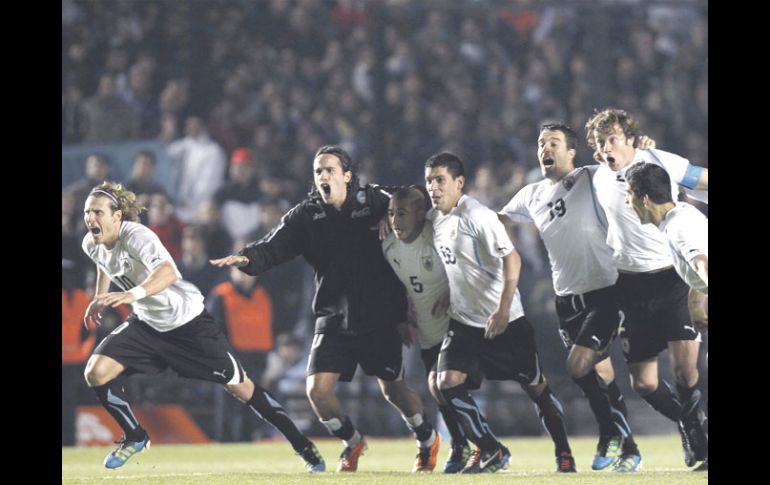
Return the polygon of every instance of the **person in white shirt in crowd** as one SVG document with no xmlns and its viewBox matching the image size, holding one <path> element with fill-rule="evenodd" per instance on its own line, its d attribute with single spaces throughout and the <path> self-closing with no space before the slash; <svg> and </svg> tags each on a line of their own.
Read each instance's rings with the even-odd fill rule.
<svg viewBox="0 0 770 485">
<path fill-rule="evenodd" d="M 217 142 L 210 137 L 204 121 L 196 116 L 189 116 L 185 124 L 185 137 L 170 143 L 166 150 L 173 163 L 176 193 L 174 195 L 178 215 L 181 221 L 186 224 L 195 223 L 198 211 L 202 203 L 212 200 L 216 192 L 224 183 L 226 168 L 226 156 L 224 151 Z"/>
</svg>

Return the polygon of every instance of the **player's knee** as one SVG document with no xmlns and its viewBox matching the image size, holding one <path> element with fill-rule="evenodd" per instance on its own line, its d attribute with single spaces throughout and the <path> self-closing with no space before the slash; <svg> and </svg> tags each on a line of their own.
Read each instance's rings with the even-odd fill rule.
<svg viewBox="0 0 770 485">
<path fill-rule="evenodd" d="M 698 379 L 699 375 L 697 368 L 693 367 L 692 368 L 684 367 L 682 368 L 677 368 L 673 369 L 674 378 L 677 385 L 685 387 L 692 387 L 697 384 Z"/>
<path fill-rule="evenodd" d="M 437 380 L 432 380 L 428 382 L 429 386 L 429 391 L 435 400 L 441 404 L 443 404 L 443 397 L 439 388 Z"/>
<path fill-rule="evenodd" d="M 657 379 L 653 379 L 635 378 L 632 377 L 632 386 L 635 392 L 642 396 L 645 396 L 652 393 L 657 389 L 658 383 Z"/>
<path fill-rule="evenodd" d="M 306 390 L 306 394 L 311 403 L 322 403 L 330 396 L 331 390 L 321 386 L 315 385 L 308 383 Z"/>
<path fill-rule="evenodd" d="M 409 390 L 403 381 L 381 381 L 381 390 L 383 397 L 391 403 L 399 401 Z"/>
<path fill-rule="evenodd" d="M 579 358 L 568 358 L 567 363 L 567 371 L 569 376 L 573 379 L 578 379 L 585 376 L 590 372 L 593 367 L 592 363 L 589 359 Z"/>
<path fill-rule="evenodd" d="M 443 391 L 463 384 L 465 380 L 464 376 L 452 373 L 443 373 L 439 375 L 437 380 L 439 390 Z"/>
<path fill-rule="evenodd" d="M 106 369 L 102 366 L 94 365 L 90 360 L 85 369 L 84 373 L 84 377 L 87 383 L 90 387 L 94 387 L 103 385 L 110 381 L 110 375 L 106 371 Z"/>
</svg>

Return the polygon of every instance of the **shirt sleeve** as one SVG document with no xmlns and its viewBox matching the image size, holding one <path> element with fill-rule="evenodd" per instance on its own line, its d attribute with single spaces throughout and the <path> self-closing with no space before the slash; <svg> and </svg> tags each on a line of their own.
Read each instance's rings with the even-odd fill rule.
<svg viewBox="0 0 770 485">
<path fill-rule="evenodd" d="M 155 270 L 160 264 L 166 261 L 174 262 L 168 250 L 164 247 L 159 238 L 153 231 L 144 226 L 138 225 L 137 229 L 133 230 L 127 235 L 126 244 L 128 250 L 130 254 L 136 257 L 151 271 Z"/>
<path fill-rule="evenodd" d="M 512 243 L 505 230 L 504 226 L 499 220 L 494 212 L 490 210 L 477 210 L 472 215 L 473 225 L 477 238 L 479 250 L 495 258 L 502 258 L 508 255 L 512 251 L 513 247 Z"/>
<path fill-rule="evenodd" d="M 533 218 L 526 204 L 527 197 L 529 192 L 526 186 L 516 193 L 513 197 L 500 211 L 500 213 L 508 217 L 515 222 L 532 222 Z"/>
<path fill-rule="evenodd" d="M 662 165 L 666 170 L 673 181 L 689 189 L 694 189 L 697 185 L 701 175 L 703 168 L 698 166 L 693 165 L 686 159 L 678 155 L 660 150 L 652 149 L 649 151 Z"/>
<path fill-rule="evenodd" d="M 249 265 L 238 269 L 249 275 L 256 276 L 275 266 L 292 259 L 302 253 L 304 237 L 303 224 L 303 216 L 301 212 L 301 206 L 296 206 L 283 216 L 279 225 L 272 230 L 266 236 L 259 240 L 249 244 L 237 254 L 246 256 L 249 260 Z"/>
<path fill-rule="evenodd" d="M 707 234 L 708 228 L 704 226 L 698 219 L 692 218 L 688 216 L 672 226 L 668 233 L 668 237 L 672 244 L 688 263 L 697 256 L 702 255 L 707 256 L 708 250 L 696 235 L 701 234 Z"/>
</svg>

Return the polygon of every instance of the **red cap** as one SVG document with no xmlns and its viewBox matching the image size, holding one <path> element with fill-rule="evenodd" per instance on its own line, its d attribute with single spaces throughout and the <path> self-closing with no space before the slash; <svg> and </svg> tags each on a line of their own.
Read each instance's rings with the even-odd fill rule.
<svg viewBox="0 0 770 485">
<path fill-rule="evenodd" d="M 238 148 L 233 151 L 230 160 L 230 165 L 236 165 L 243 164 L 254 165 L 254 160 L 252 156 L 252 152 L 246 148 Z"/>
</svg>

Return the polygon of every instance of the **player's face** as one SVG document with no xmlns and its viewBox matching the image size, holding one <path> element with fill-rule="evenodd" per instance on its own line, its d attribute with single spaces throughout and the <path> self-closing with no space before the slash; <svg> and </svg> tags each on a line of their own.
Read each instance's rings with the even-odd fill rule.
<svg viewBox="0 0 770 485">
<path fill-rule="evenodd" d="M 544 177 L 554 181 L 558 181 L 574 169 L 573 161 L 576 153 L 575 149 L 568 149 L 566 138 L 563 132 L 556 130 L 545 130 L 540 133 L 538 140 L 538 149 L 537 153 L 542 173 Z"/>
<path fill-rule="evenodd" d="M 389 203 L 388 214 L 389 222 L 396 238 L 403 241 L 410 242 L 414 240 L 419 235 L 424 223 L 425 217 L 425 212 L 423 208 L 417 209 L 414 207 L 414 203 L 406 199 L 398 199 L 392 198 Z"/>
<path fill-rule="evenodd" d="M 604 133 L 594 130 L 594 137 L 597 149 L 602 159 L 612 171 L 619 171 L 632 163 L 635 155 L 634 141 L 633 137 L 629 138 L 625 136 L 620 126 L 616 124 L 609 133 Z"/>
<path fill-rule="evenodd" d="M 106 197 L 99 197 L 89 196 L 86 201 L 84 209 L 84 219 L 86 227 L 91 234 L 96 244 L 103 244 L 109 248 L 113 247 L 117 240 L 119 235 L 121 219 L 121 210 L 113 212 L 111 206 L 111 201 Z"/>
<path fill-rule="evenodd" d="M 341 162 L 337 156 L 329 154 L 323 154 L 316 157 L 313 164 L 314 176 L 314 183 L 324 203 L 331 205 L 338 209 L 341 208 L 347 196 L 347 183 L 352 179 L 352 172 L 348 171 L 343 171 Z"/>
<path fill-rule="evenodd" d="M 454 208 L 462 195 L 462 189 L 464 185 L 464 176 L 460 175 L 456 179 L 448 172 L 447 167 L 425 168 L 425 173 L 426 187 L 430 195 L 432 204 L 434 208 L 446 215 L 452 208 Z"/>
<path fill-rule="evenodd" d="M 628 206 L 632 208 L 639 218 L 642 224 L 652 223 L 649 210 L 645 206 L 643 200 L 636 196 L 633 192 L 629 186 L 627 189 L 625 202 Z"/>
</svg>

